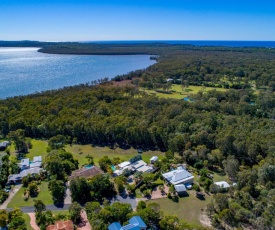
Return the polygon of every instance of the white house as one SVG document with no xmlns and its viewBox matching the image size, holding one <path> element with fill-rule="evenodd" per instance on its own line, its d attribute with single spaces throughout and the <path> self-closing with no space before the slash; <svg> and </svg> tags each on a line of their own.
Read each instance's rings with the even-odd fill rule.
<svg viewBox="0 0 275 230">
<path fill-rule="evenodd" d="M 123 163 L 118 164 L 119 169 L 122 170 L 126 167 L 130 165 L 131 163 L 128 161 L 124 161 L 126 162 L 121 162 Z"/>
<path fill-rule="evenodd" d="M 24 160 L 23 158 L 19 164 L 19 166 L 21 169 L 22 170 L 26 169 L 30 167 L 30 162 L 29 158 L 25 158 Z"/>
<path fill-rule="evenodd" d="M 162 174 L 163 177 L 170 183 L 174 185 L 181 184 L 190 184 L 194 182 L 194 176 L 187 171 L 182 167 L 178 167 L 176 170 L 173 170 L 167 173 Z"/>
<path fill-rule="evenodd" d="M 30 168 L 41 167 L 42 165 L 42 156 L 37 156 L 33 158 L 33 162 L 30 163 Z"/>
<path fill-rule="evenodd" d="M 219 181 L 221 182 L 217 182 L 213 183 L 215 184 L 219 187 L 225 189 L 231 188 L 230 187 L 230 185 L 225 181 Z"/>
<path fill-rule="evenodd" d="M 150 163 L 153 164 L 158 160 L 158 157 L 157 156 L 153 156 L 150 160 Z"/>
</svg>

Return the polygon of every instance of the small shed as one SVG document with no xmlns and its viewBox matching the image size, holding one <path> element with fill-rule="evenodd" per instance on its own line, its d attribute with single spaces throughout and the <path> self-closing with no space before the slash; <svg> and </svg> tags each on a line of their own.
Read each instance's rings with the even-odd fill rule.
<svg viewBox="0 0 275 230">
<path fill-rule="evenodd" d="M 186 194 L 187 193 L 186 188 L 184 184 L 179 184 L 174 186 L 176 191 L 177 191 L 177 192 L 179 196 L 182 195 Z"/>
<path fill-rule="evenodd" d="M 153 164 L 158 160 L 158 157 L 157 156 L 153 156 L 150 160 L 150 163 Z"/>
</svg>

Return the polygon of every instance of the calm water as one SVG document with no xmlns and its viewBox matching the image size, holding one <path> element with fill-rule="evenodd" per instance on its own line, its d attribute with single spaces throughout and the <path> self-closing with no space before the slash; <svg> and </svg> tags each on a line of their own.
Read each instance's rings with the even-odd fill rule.
<svg viewBox="0 0 275 230">
<path fill-rule="evenodd" d="M 134 70 L 145 68 L 155 63 L 155 61 L 150 59 L 148 55 L 128 55 L 124 56 L 112 55 L 63 55 L 45 54 L 37 52 L 38 48 L 0 48 L 0 79 L 1 83 L 0 92 L 0 98 L 4 98 L 9 97 L 28 94 L 53 89 L 57 89 L 65 86 L 69 86 L 88 82 L 106 77 L 112 78 L 117 75 L 124 74 Z"/>
</svg>

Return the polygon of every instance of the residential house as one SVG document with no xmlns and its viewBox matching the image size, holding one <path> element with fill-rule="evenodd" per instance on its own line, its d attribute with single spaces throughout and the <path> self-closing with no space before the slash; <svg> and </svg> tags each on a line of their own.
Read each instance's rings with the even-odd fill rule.
<svg viewBox="0 0 275 230">
<path fill-rule="evenodd" d="M 227 190 L 231 187 L 230 186 L 226 181 L 221 181 L 219 182 L 214 182 L 214 184 L 218 186 L 220 189 Z"/>
<path fill-rule="evenodd" d="M 140 216 L 134 216 L 129 220 L 129 224 L 124 226 L 120 226 L 122 225 L 118 222 L 115 222 L 108 226 L 108 230 L 146 230 L 147 226 L 144 222 Z"/>
<path fill-rule="evenodd" d="M 153 168 L 152 167 L 147 165 L 147 163 L 142 160 L 140 160 L 133 163 L 131 163 L 127 161 L 120 164 L 118 166 L 119 169 L 114 171 L 113 174 L 114 176 L 118 176 L 123 174 L 123 173 L 126 169 L 132 172 L 138 171 L 143 173 L 152 171 Z"/>
<path fill-rule="evenodd" d="M 33 176 L 36 174 L 40 174 L 40 173 L 43 169 L 41 168 L 42 162 L 42 156 L 36 156 L 38 157 L 34 157 L 33 162 L 30 162 L 29 158 L 22 159 L 20 163 L 18 164 L 21 170 L 19 174 L 12 174 L 8 177 L 8 181 L 7 184 L 20 183 L 22 182 L 22 178 L 25 176 L 29 175 L 29 174 Z"/>
<path fill-rule="evenodd" d="M 162 174 L 163 178 L 168 182 L 174 185 L 181 184 L 192 184 L 194 181 L 194 176 L 187 171 L 182 167 L 179 167 L 175 170 L 173 170 L 169 172 Z"/>
<path fill-rule="evenodd" d="M 119 170 L 123 170 L 132 163 L 128 162 L 130 161 L 126 161 L 124 162 L 123 162 L 119 164 L 118 165 Z"/>
<path fill-rule="evenodd" d="M 30 164 L 30 168 L 41 167 L 42 165 L 42 156 L 38 156 L 34 157 L 32 162 Z"/>
<path fill-rule="evenodd" d="M 30 162 L 29 158 L 25 158 L 24 160 L 23 158 L 19 164 L 20 169 L 22 170 L 30 168 Z"/>
<path fill-rule="evenodd" d="M 144 172 L 149 172 L 153 169 L 152 167 L 147 165 L 147 163 L 142 160 L 138 160 L 140 161 L 137 161 L 131 164 L 132 168 L 136 171 L 146 173 Z"/>
<path fill-rule="evenodd" d="M 21 183 L 22 182 L 22 178 L 25 176 L 30 175 L 34 176 L 36 174 L 40 174 L 41 170 L 42 171 L 44 170 L 41 168 L 37 167 L 35 168 L 31 168 L 22 170 L 19 174 L 11 174 L 8 178 L 8 180 L 7 184 Z"/>
<path fill-rule="evenodd" d="M 103 174 L 103 171 L 101 169 L 96 166 L 86 166 L 82 168 L 74 171 L 72 173 L 70 177 L 69 175 L 69 180 L 75 179 L 75 178 L 79 177 L 90 178 L 100 174 Z"/>
</svg>

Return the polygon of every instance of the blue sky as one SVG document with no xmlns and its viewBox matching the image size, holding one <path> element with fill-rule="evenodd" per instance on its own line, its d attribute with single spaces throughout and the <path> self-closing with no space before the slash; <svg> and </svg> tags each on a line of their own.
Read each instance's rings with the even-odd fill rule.
<svg viewBox="0 0 275 230">
<path fill-rule="evenodd" d="M 252 0 L 242 0 L 234 1 L 222 0 L 218 1 L 214 0 L 166 0 L 108 0 L 43 0 L 0 0 L 0 40 L 29 40 L 52 41 L 86 41 L 109 40 L 263 40 L 275 40 L 275 1 L 265 0 L 260 1 Z"/>
</svg>

